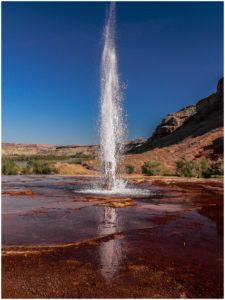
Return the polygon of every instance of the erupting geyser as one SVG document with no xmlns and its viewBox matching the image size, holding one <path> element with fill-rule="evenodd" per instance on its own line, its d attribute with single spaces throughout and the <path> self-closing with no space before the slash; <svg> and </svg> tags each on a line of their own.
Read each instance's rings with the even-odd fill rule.
<svg viewBox="0 0 225 300">
<path fill-rule="evenodd" d="M 104 41 L 101 65 L 101 86 L 100 109 L 99 119 L 100 151 L 101 168 L 103 176 L 103 183 L 95 182 L 90 189 L 84 189 L 79 191 L 80 193 L 91 194 L 98 194 L 111 195 L 115 194 L 120 195 L 132 195 L 138 196 L 149 195 L 149 190 L 139 189 L 129 186 L 127 188 L 127 181 L 117 177 L 118 171 L 118 163 L 123 152 L 126 128 L 123 116 L 122 96 L 119 77 L 115 41 L 115 2 L 111 2 L 107 17 L 103 35 Z"/>
<path fill-rule="evenodd" d="M 104 43 L 101 66 L 101 86 L 100 109 L 100 156 L 104 178 L 104 188 L 111 190 L 115 189 L 120 182 L 116 179 L 117 164 L 123 149 L 124 126 L 123 117 L 122 101 L 118 71 L 116 50 L 115 45 L 115 2 L 111 2 L 109 10 L 109 13 L 104 30 Z"/>
</svg>

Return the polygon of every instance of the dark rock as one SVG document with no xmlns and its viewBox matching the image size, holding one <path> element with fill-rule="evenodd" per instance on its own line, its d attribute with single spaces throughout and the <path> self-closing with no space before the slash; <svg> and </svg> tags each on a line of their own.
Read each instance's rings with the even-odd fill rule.
<svg viewBox="0 0 225 300">
<path fill-rule="evenodd" d="M 198 114 L 205 117 L 212 113 L 214 111 L 219 109 L 223 109 L 223 80 L 220 80 L 218 83 L 217 88 L 217 92 L 213 94 L 208 97 L 201 100 L 196 104 L 196 109 Z"/>
<path fill-rule="evenodd" d="M 183 125 L 183 124 L 186 120 L 188 118 L 196 113 L 196 107 L 193 105 L 189 106 L 187 106 L 182 109 L 179 111 L 178 112 L 167 115 L 166 118 L 163 119 L 161 123 L 156 129 L 151 138 L 153 140 L 160 137 L 170 134 L 174 131 L 179 127 Z"/>
<path fill-rule="evenodd" d="M 124 151 L 125 153 L 131 150 L 132 148 L 132 150 L 137 149 L 143 145 L 146 141 L 145 139 L 140 139 L 142 138 L 138 139 L 132 140 L 126 143 L 125 143 L 124 147 Z"/>
</svg>

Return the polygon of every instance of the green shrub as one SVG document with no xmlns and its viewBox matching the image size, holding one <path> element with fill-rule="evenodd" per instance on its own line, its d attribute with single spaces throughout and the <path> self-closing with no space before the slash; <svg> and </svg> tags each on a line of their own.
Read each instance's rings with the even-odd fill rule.
<svg viewBox="0 0 225 300">
<path fill-rule="evenodd" d="M 15 161 L 10 158 L 2 158 L 2 174 L 7 175 L 17 175 L 19 171 L 19 169 L 15 162 Z"/>
<path fill-rule="evenodd" d="M 125 168 L 127 174 L 131 174 L 134 173 L 134 166 L 130 164 L 128 165 L 126 165 Z"/>
<path fill-rule="evenodd" d="M 67 160 L 73 158 L 81 159 L 85 160 L 92 159 L 95 157 L 93 156 L 80 153 L 79 154 L 73 155 L 35 155 L 11 155 L 6 157 L 9 158 L 15 161 L 25 161 L 36 160 L 55 161 L 62 161 Z"/>
<path fill-rule="evenodd" d="M 32 175 L 33 174 L 31 168 L 28 166 L 24 167 L 21 169 L 21 175 Z"/>
<path fill-rule="evenodd" d="M 223 176 L 224 172 L 224 165 L 223 160 L 217 160 L 216 162 L 212 162 L 210 163 L 206 158 L 202 158 L 202 159 L 197 165 L 197 163 L 193 161 L 181 160 L 176 162 L 176 173 L 178 176 L 191 177 L 210 178 L 214 177 L 219 177 Z"/>
<path fill-rule="evenodd" d="M 167 170 L 166 170 L 163 172 L 163 176 L 174 176 L 177 175 L 172 172 L 173 171 Z"/>
<path fill-rule="evenodd" d="M 209 162 L 206 158 L 202 158 L 202 159 L 199 164 L 199 172 L 198 177 L 209 178 L 211 177 L 211 168 Z"/>
<path fill-rule="evenodd" d="M 85 154 L 81 152 L 76 154 L 71 156 L 71 158 L 79 158 L 85 160 L 90 160 L 96 158 L 92 155 Z"/>
<path fill-rule="evenodd" d="M 224 175 L 224 162 L 221 158 L 220 160 L 218 160 L 215 162 L 211 163 L 210 167 L 211 171 L 211 177 L 220 177 Z"/>
<path fill-rule="evenodd" d="M 198 173 L 198 167 L 196 163 L 193 161 L 181 160 L 176 162 L 176 175 L 182 177 L 197 177 Z"/>
<path fill-rule="evenodd" d="M 142 168 L 142 173 L 146 175 L 151 176 L 159 175 L 160 171 L 160 167 L 159 169 L 160 164 L 158 162 L 152 161 L 146 161 L 148 162 L 144 162 L 144 163 L 141 168 Z"/>
<path fill-rule="evenodd" d="M 48 163 L 44 161 L 33 160 L 28 163 L 28 165 L 32 171 L 33 174 L 51 174 L 51 168 L 50 168 Z"/>
<path fill-rule="evenodd" d="M 199 177 L 210 178 L 214 177 L 215 178 L 222 177 L 224 173 L 224 164 L 223 160 L 219 160 L 210 163 L 206 158 L 203 158 L 200 163 L 199 166 Z"/>
<path fill-rule="evenodd" d="M 44 174 L 42 175 L 54 174 L 58 173 L 58 170 L 56 168 L 52 168 L 48 162 L 40 160 L 30 160 L 27 165 L 27 167 L 23 169 L 23 174 Z"/>
</svg>

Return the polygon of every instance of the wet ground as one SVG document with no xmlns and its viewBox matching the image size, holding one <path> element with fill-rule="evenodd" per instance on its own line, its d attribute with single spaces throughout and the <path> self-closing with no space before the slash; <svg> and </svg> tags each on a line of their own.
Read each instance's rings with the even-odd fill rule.
<svg viewBox="0 0 225 300">
<path fill-rule="evenodd" d="M 223 298 L 223 189 L 221 180 L 190 181 L 186 182 L 177 180 L 168 183 L 164 179 L 156 181 L 134 180 L 130 186 L 140 189 L 149 190 L 149 195 L 98 196 L 79 193 L 84 189 L 89 189 L 95 179 L 78 177 L 42 176 L 2 176 L 2 237 L 3 253 L 2 294 L 4 298 L 201 298 Z"/>
</svg>

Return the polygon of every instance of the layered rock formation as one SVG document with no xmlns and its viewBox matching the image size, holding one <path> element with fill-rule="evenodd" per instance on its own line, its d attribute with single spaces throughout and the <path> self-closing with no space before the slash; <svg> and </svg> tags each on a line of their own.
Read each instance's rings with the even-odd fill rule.
<svg viewBox="0 0 225 300">
<path fill-rule="evenodd" d="M 179 111 L 178 112 L 167 115 L 157 127 L 152 137 L 151 138 L 152 140 L 157 139 L 164 136 L 171 134 L 173 132 L 178 128 L 183 125 L 185 121 L 196 113 L 196 107 L 195 105 L 191 105 L 183 108 Z"/>
<path fill-rule="evenodd" d="M 155 161 L 160 163 L 161 173 L 174 173 L 176 166 L 176 161 L 183 159 L 199 161 L 204 157 L 210 160 L 217 160 L 223 158 L 223 138 L 224 134 L 223 123 L 223 78 L 218 83 L 216 92 L 208 97 L 201 100 L 195 105 L 188 106 L 175 113 L 167 115 L 157 127 L 153 135 L 142 144 L 129 150 L 125 156 L 121 166 L 121 170 L 125 168 L 126 164 L 133 164 L 136 173 L 140 173 L 142 164 L 147 161 Z"/>
<path fill-rule="evenodd" d="M 127 153 L 142 153 L 151 150 L 155 148 L 161 148 L 176 144 L 181 142 L 185 139 L 189 137 L 193 138 L 197 137 L 214 130 L 218 128 L 223 128 L 223 79 L 220 79 L 217 86 L 217 91 L 208 97 L 201 100 L 195 105 L 191 105 L 184 108 L 177 112 L 167 115 L 162 121 L 156 128 L 152 136 L 144 143 L 138 147 L 130 149 Z M 211 148 L 213 149 L 215 145 L 215 150 L 218 154 L 219 149 L 222 150 L 223 135 L 212 141 Z M 207 143 L 205 146 L 208 147 Z"/>
</svg>

